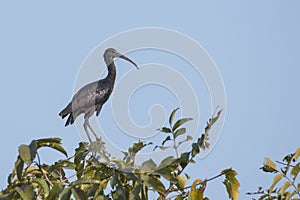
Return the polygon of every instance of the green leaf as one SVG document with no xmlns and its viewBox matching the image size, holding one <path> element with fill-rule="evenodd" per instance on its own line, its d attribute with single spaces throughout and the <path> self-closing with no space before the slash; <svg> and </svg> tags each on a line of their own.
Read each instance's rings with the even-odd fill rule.
<svg viewBox="0 0 300 200">
<path fill-rule="evenodd" d="M 190 179 L 190 175 L 189 175 L 186 173 L 184 173 L 187 179 Z"/>
<path fill-rule="evenodd" d="M 170 136 L 167 136 L 163 142 L 162 143 L 163 146 L 165 143 L 166 142 L 172 139 L 171 138 Z"/>
<path fill-rule="evenodd" d="M 67 153 L 63 147 L 61 145 L 61 139 L 59 138 L 45 138 L 47 139 L 42 139 L 36 140 L 37 144 L 37 149 L 41 148 L 42 147 L 48 147 L 56 150 L 62 153 L 67 157 Z"/>
<path fill-rule="evenodd" d="M 37 141 L 36 140 L 32 140 L 29 146 L 29 147 L 31 154 L 31 160 L 33 161 L 35 159 L 37 152 Z"/>
<path fill-rule="evenodd" d="M 133 188 L 129 193 L 129 200 L 140 200 L 141 198 L 140 199 L 140 194 L 142 191 L 142 186 L 138 183 L 140 182 L 135 182 L 135 184 Z"/>
<path fill-rule="evenodd" d="M 172 131 L 174 131 L 179 127 L 185 123 L 193 119 L 191 118 L 182 118 L 184 119 L 179 119 L 174 125 L 172 129 Z"/>
<path fill-rule="evenodd" d="M 19 148 L 19 153 L 20 157 L 25 163 L 30 164 L 31 164 L 33 160 L 32 161 L 31 153 L 30 149 L 28 145 L 20 145 Z"/>
<path fill-rule="evenodd" d="M 84 178 L 77 180 L 71 183 L 70 186 L 73 187 L 77 185 L 86 184 L 100 184 L 101 182 L 102 181 L 90 178 Z"/>
<path fill-rule="evenodd" d="M 37 140 L 38 148 L 42 147 L 44 144 L 51 143 L 58 143 L 60 144 L 62 139 L 60 138 L 42 138 L 44 139 L 39 139 Z"/>
<path fill-rule="evenodd" d="M 274 177 L 273 182 L 269 189 L 269 193 L 267 194 L 271 195 L 271 194 L 273 190 L 273 189 L 275 186 L 283 177 L 281 174 L 278 174 Z"/>
<path fill-rule="evenodd" d="M 172 170 L 166 167 L 162 168 L 160 168 L 154 172 L 156 173 L 154 174 L 158 174 L 158 175 L 163 177 L 167 180 L 170 181 L 175 178 Z"/>
<path fill-rule="evenodd" d="M 83 189 L 77 188 L 71 188 L 71 191 L 76 200 L 86 200 L 88 199 L 86 194 L 85 191 L 81 190 Z"/>
<path fill-rule="evenodd" d="M 220 110 L 217 114 L 216 116 L 212 116 L 207 123 L 207 126 L 205 128 L 205 132 L 204 134 L 206 138 L 207 136 L 209 131 L 216 121 L 217 121 L 221 114 L 222 110 Z"/>
<path fill-rule="evenodd" d="M 176 111 L 180 108 L 177 108 L 173 110 L 169 118 L 169 123 L 172 128 L 173 119 L 175 115 Z"/>
<path fill-rule="evenodd" d="M 265 162 L 263 168 L 262 167 L 263 171 L 267 172 L 271 172 L 272 173 L 277 172 L 277 168 L 275 163 L 269 158 L 265 158 Z"/>
<path fill-rule="evenodd" d="M 160 193 L 165 193 L 166 190 L 164 186 L 160 180 L 149 175 L 143 174 L 141 176 L 141 180 L 143 180 L 145 185 L 150 188 L 151 188 L 155 191 L 159 192 Z"/>
<path fill-rule="evenodd" d="M 156 167 L 156 163 L 151 159 L 148 160 L 142 163 L 141 169 L 144 171 L 154 171 Z"/>
<path fill-rule="evenodd" d="M 76 164 L 68 160 L 60 160 L 56 162 L 55 165 L 57 167 L 59 167 L 67 169 L 74 169 L 76 168 Z"/>
<path fill-rule="evenodd" d="M 59 194 L 58 199 L 59 200 L 70 200 L 71 194 L 71 188 L 69 187 L 65 187 L 67 188 L 64 188 L 62 192 Z"/>
<path fill-rule="evenodd" d="M 199 149 L 198 143 L 193 143 L 192 145 L 192 149 L 191 156 L 194 157 L 200 152 L 200 147 Z"/>
<path fill-rule="evenodd" d="M 150 145 L 150 143 L 146 144 L 141 141 L 139 141 L 135 143 L 134 142 L 133 146 L 128 148 L 128 152 L 131 154 L 135 154 L 137 153 L 145 147 L 145 146 Z"/>
<path fill-rule="evenodd" d="M 57 199 L 60 194 L 63 190 L 64 189 L 63 187 L 63 183 L 56 183 L 52 188 L 48 197 L 48 198 L 45 199 L 50 200 Z"/>
<path fill-rule="evenodd" d="M 176 130 L 174 134 L 174 137 L 175 139 L 179 136 L 186 133 L 186 128 L 181 128 L 177 130 Z"/>
<path fill-rule="evenodd" d="M 170 165 L 171 164 L 175 161 L 173 156 L 169 156 L 167 157 L 161 161 L 160 166 L 159 164 L 159 168 L 165 167 Z"/>
<path fill-rule="evenodd" d="M 19 195 L 20 195 L 23 200 L 31 200 L 36 198 L 36 197 L 33 186 L 28 184 L 26 185 L 25 186 L 22 190 L 20 187 L 16 187 L 15 189 Z"/>
<path fill-rule="evenodd" d="M 53 144 L 49 146 L 49 147 L 58 151 L 62 153 L 67 157 L 68 157 L 67 153 L 63 147 L 59 144 L 55 143 L 57 144 Z"/>
<path fill-rule="evenodd" d="M 186 140 L 189 141 L 189 140 L 193 140 L 193 137 L 189 135 L 188 134 Z"/>
<path fill-rule="evenodd" d="M 154 151 L 158 148 L 162 149 L 160 150 L 164 150 L 171 147 L 161 146 L 155 146 L 153 150 Z"/>
<path fill-rule="evenodd" d="M 17 177 L 20 181 L 22 177 L 22 174 L 24 166 L 24 162 L 20 157 L 19 155 L 18 158 L 15 164 L 14 170 L 17 175 Z"/>
<path fill-rule="evenodd" d="M 49 187 L 46 181 L 44 180 L 46 179 L 41 178 L 37 178 L 35 179 L 31 182 L 36 183 L 42 188 L 42 191 L 44 192 L 41 193 L 45 199 L 49 194 L 50 192 Z"/>
<path fill-rule="evenodd" d="M 83 170 L 85 163 L 85 159 L 89 152 L 88 153 L 87 147 L 87 143 L 80 142 L 79 145 L 79 147 L 75 149 L 75 155 L 74 162 L 76 166 L 75 169 L 77 173 L 76 174 L 76 175 L 78 179 L 81 178 L 82 174 L 83 174 Z"/>
<path fill-rule="evenodd" d="M 166 127 L 161 127 L 163 128 L 159 129 L 160 132 L 169 133 L 171 133 L 171 129 Z"/>
<path fill-rule="evenodd" d="M 240 184 L 236 178 L 237 172 L 235 171 L 230 168 L 222 171 L 221 174 L 225 175 L 225 181 L 224 179 L 223 183 L 226 187 L 227 192 L 229 196 L 232 200 L 237 200 L 239 195 L 239 191 L 238 189 L 240 185 Z"/>
<path fill-rule="evenodd" d="M 180 157 L 180 160 L 185 161 L 189 161 L 190 152 L 184 152 L 186 153 L 182 153 Z"/>
<path fill-rule="evenodd" d="M 42 193 L 44 198 L 46 198 L 49 194 L 50 192 L 49 187 L 46 181 L 45 180 L 45 179 L 40 178 L 36 178 L 31 182 L 36 183 L 41 187 L 43 191 Z"/>
<path fill-rule="evenodd" d="M 182 168 L 185 168 L 188 164 L 190 161 L 190 153 L 192 152 L 184 152 L 186 153 L 182 153 L 179 159 L 178 159 L 180 163 L 179 163 Z"/>
</svg>

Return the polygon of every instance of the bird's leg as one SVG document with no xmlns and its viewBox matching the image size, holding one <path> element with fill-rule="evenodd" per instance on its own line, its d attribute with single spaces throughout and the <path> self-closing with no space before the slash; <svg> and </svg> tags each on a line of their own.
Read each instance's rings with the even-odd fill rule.
<svg viewBox="0 0 300 200">
<path fill-rule="evenodd" d="M 98 142 L 100 139 L 89 123 L 89 119 L 87 119 L 89 118 L 85 119 L 85 122 L 89 129 L 90 129 Z"/>
<path fill-rule="evenodd" d="M 88 127 L 88 123 L 86 122 L 88 122 L 86 118 L 83 125 L 83 126 L 88 138 L 91 144 L 92 142 L 92 141 L 89 133 L 87 127 Z"/>
</svg>

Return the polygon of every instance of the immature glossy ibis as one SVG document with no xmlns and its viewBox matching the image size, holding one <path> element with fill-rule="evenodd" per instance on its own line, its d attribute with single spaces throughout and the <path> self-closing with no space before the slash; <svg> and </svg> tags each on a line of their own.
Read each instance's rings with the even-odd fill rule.
<svg viewBox="0 0 300 200">
<path fill-rule="evenodd" d="M 89 132 L 87 128 L 89 128 L 97 139 L 99 139 L 96 133 L 90 125 L 89 123 L 89 119 L 95 111 L 97 116 L 98 116 L 104 103 L 107 101 L 113 90 L 116 76 L 116 71 L 114 62 L 114 58 L 121 58 L 126 60 L 132 63 L 138 69 L 138 65 L 127 57 L 123 55 L 113 48 L 108 48 L 104 53 L 104 59 L 107 66 L 108 72 L 107 76 L 103 79 L 90 83 L 81 88 L 73 97 L 71 101 L 59 114 L 62 118 L 68 117 L 67 122 L 66 120 L 65 126 L 73 124 L 76 119 L 76 117 L 83 113 L 84 115 L 84 122 L 83 126 L 88 138 L 91 143 L 92 141 Z"/>
</svg>

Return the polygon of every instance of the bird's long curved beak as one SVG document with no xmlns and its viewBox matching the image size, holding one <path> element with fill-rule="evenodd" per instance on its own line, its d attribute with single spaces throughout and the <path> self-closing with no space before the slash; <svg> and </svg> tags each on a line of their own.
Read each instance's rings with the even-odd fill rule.
<svg viewBox="0 0 300 200">
<path fill-rule="evenodd" d="M 138 69 L 139 69 L 137 65 L 137 64 L 127 57 L 123 55 L 119 56 L 119 58 L 121 58 L 125 60 L 126 60 L 131 63 Z"/>
</svg>

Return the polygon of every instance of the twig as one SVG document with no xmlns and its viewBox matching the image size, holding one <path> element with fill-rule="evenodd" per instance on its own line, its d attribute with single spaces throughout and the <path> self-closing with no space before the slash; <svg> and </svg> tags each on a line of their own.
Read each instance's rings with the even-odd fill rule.
<svg viewBox="0 0 300 200">
<path fill-rule="evenodd" d="M 38 166 L 39 168 L 46 180 L 51 186 L 52 188 L 53 186 L 53 185 L 51 181 L 49 179 L 47 175 L 41 167 L 39 154 L 37 153 L 36 153 L 38 160 Z"/>
</svg>

